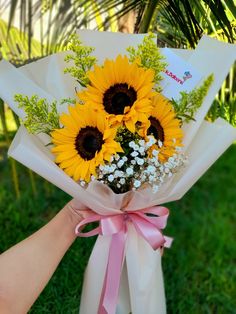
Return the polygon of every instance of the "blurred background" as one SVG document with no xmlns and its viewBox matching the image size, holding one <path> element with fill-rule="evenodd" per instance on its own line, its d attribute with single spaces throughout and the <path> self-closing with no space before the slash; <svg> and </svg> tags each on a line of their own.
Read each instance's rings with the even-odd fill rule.
<svg viewBox="0 0 236 314">
<path fill-rule="evenodd" d="M 236 41 L 236 5 L 234 0 L 201 0 L 197 1 L 189 0 L 105 0 L 94 1 L 70 0 L 66 1 L 48 0 L 0 0 L 0 58 L 4 58 L 18 67 L 53 53 L 66 49 L 68 37 L 78 28 L 84 28 L 105 31 L 137 33 L 153 32 L 157 34 L 157 43 L 158 47 L 194 48 L 203 33 L 232 44 Z M 175 238 L 173 247 L 164 253 L 163 266 L 167 299 L 168 313 L 208 313 L 227 314 L 236 313 L 236 233 L 235 229 L 236 215 L 236 147 L 234 143 L 228 150 L 188 193 L 182 200 L 169 205 L 171 215 L 166 233 Z M 26 237 L 46 223 L 70 199 L 67 195 L 15 161 L 7 157 L 8 147 L 20 123 L 19 119 L 0 98 L 0 253 Z M 83 274 L 93 243 L 95 239 L 78 239 L 66 255 L 52 279 L 38 300 L 29 313 L 78 313 L 79 303 Z M 216 97 L 206 119 L 213 120 L 219 115 L 236 127 L 236 66 L 234 65 Z"/>
</svg>

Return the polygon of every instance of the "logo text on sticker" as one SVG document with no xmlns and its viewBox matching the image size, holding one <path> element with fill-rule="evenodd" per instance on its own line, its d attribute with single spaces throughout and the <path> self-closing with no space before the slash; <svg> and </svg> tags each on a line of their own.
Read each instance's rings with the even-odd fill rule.
<svg viewBox="0 0 236 314">
<path fill-rule="evenodd" d="M 192 78 L 192 76 L 190 72 L 191 71 L 186 71 L 185 70 L 184 75 L 182 79 L 178 78 L 175 74 L 170 71 L 166 69 L 165 72 L 165 73 L 177 82 L 182 85 L 183 85 L 185 81 L 191 78 Z"/>
</svg>

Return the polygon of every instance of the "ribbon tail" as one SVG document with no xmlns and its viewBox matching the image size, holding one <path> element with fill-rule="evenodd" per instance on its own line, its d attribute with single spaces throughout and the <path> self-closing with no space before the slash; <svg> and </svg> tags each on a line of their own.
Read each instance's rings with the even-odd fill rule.
<svg viewBox="0 0 236 314">
<path fill-rule="evenodd" d="M 106 271 L 106 273 L 103 285 L 98 312 L 98 314 L 115 314 L 117 303 L 120 283 L 122 268 L 123 268 L 125 245 L 126 238 L 126 234 L 123 230 L 118 233 L 112 235 Z"/>
</svg>

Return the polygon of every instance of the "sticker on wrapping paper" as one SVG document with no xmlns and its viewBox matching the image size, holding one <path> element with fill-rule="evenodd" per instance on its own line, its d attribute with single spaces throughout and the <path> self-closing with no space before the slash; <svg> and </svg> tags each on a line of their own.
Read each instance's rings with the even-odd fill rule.
<svg viewBox="0 0 236 314">
<path fill-rule="evenodd" d="M 161 53 L 165 56 L 165 60 L 167 64 L 166 70 L 162 73 L 163 79 L 161 83 L 163 90 L 163 95 L 170 99 L 175 98 L 173 99 L 178 99 L 180 96 L 180 92 L 183 91 L 189 92 L 195 88 L 198 84 L 202 78 L 202 75 L 189 63 L 177 55 L 168 48 L 164 48 Z"/>
</svg>

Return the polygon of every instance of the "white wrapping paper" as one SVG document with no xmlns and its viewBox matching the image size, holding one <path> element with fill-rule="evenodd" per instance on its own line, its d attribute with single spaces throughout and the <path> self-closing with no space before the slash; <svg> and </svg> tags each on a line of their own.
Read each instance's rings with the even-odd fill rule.
<svg viewBox="0 0 236 314">
<path fill-rule="evenodd" d="M 109 214 L 118 212 L 123 206 L 130 210 L 135 210 L 175 200 L 181 198 L 236 138 L 236 130 L 223 120 L 219 119 L 213 123 L 205 122 L 204 118 L 216 94 L 235 59 L 236 53 L 236 46 L 223 43 L 204 36 L 195 50 L 189 51 L 172 49 L 175 53 L 187 60 L 201 72 L 205 77 L 214 72 L 215 79 L 203 104 L 196 116 L 197 121 L 184 126 L 185 134 L 184 140 L 186 153 L 189 157 L 189 162 L 186 168 L 172 177 L 155 195 L 148 189 L 142 189 L 136 192 L 130 192 L 120 195 L 114 194 L 110 189 L 99 183 L 93 181 L 85 191 L 79 185 L 70 178 L 53 162 L 54 158 L 49 149 L 44 144 L 49 140 L 41 136 L 30 135 L 22 125 L 18 131 L 9 150 L 9 155 L 34 171 L 99 214 Z M 144 314 L 162 314 L 166 313 L 164 289 L 161 266 L 161 257 L 159 251 L 155 251 L 130 227 L 128 231 L 128 237 L 126 245 L 126 256 L 122 276 L 117 314 Z M 74 97 L 74 88 L 77 83 L 62 71 L 65 66 L 63 61 L 65 53 L 59 53 L 17 69 L 5 61 L 0 62 L 0 97 L 9 104 L 18 115 L 23 118 L 24 114 L 23 110 L 18 109 L 14 101 L 14 95 L 19 92 L 30 96 L 34 94 L 46 98 L 50 101 L 67 97 Z M 90 259 L 85 276 L 80 309 L 80 314 L 92 314 L 97 312 L 107 260 L 110 237 L 98 237 Z M 125 54 L 125 48 L 131 45 L 135 46 L 142 41 L 143 35 L 118 34 L 86 31 L 80 31 L 80 37 L 85 44 L 95 47 L 95 54 L 100 62 L 106 57 L 115 58 L 119 52 Z M 66 111 L 65 107 L 60 107 L 60 111 Z"/>
</svg>

